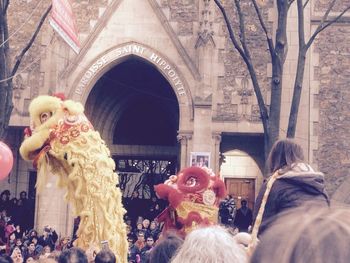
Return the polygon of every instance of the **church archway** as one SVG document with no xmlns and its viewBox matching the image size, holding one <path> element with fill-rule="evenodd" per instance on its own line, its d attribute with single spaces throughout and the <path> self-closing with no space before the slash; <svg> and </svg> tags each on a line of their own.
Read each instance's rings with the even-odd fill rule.
<svg viewBox="0 0 350 263">
<path fill-rule="evenodd" d="M 179 150 L 177 139 L 177 133 L 179 129 L 179 105 L 176 94 L 170 84 L 154 65 L 139 57 L 129 56 L 126 60 L 116 65 L 103 75 L 95 84 L 86 101 L 86 113 L 93 124 L 101 133 L 103 138 L 109 146 L 115 161 L 126 208 L 134 192 L 138 193 L 139 200 L 138 211 L 140 215 L 147 216 L 147 211 L 142 211 L 142 208 L 150 207 L 151 198 L 155 196 L 152 186 L 165 180 L 172 174 L 176 173 L 178 164 Z"/>
</svg>

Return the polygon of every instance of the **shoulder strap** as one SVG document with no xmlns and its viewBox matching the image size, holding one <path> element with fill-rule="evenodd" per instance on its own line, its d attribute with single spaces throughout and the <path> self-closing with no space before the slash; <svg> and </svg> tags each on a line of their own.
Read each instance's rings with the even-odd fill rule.
<svg viewBox="0 0 350 263">
<path fill-rule="evenodd" d="M 251 242 L 248 246 L 248 255 L 252 254 L 257 244 L 257 237 L 260 226 L 262 222 L 262 218 L 265 210 L 265 208 L 269 194 L 274 183 L 277 179 L 279 174 L 277 170 L 270 178 L 267 184 L 265 192 L 263 196 L 262 200 L 257 216 L 255 220 L 255 224 L 254 224 L 251 236 Z"/>
</svg>

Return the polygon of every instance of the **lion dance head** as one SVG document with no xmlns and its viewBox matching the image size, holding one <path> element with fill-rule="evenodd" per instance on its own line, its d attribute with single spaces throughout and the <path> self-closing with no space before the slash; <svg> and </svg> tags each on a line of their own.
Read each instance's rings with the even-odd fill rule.
<svg viewBox="0 0 350 263">
<path fill-rule="evenodd" d="M 127 262 L 127 249 L 126 230 L 123 218 L 125 211 L 121 203 L 121 193 L 118 187 L 118 175 L 114 172 L 115 164 L 105 143 L 101 138 L 99 133 L 95 130 L 84 114 L 84 108 L 80 103 L 65 99 L 61 96 L 40 96 L 32 100 L 29 109 L 31 124 L 25 131 L 25 138 L 20 148 L 20 154 L 26 160 L 31 160 L 38 171 L 37 187 L 39 192 L 45 184 L 45 179 L 49 170 L 59 177 L 58 185 L 67 189 L 66 199 L 73 203 L 76 215 L 80 217 L 80 223 L 77 233 L 78 238 L 74 244 L 84 249 L 91 247 L 100 247 L 102 241 L 108 241 L 109 246 L 120 262 Z"/>
<path fill-rule="evenodd" d="M 216 224 L 218 220 L 218 207 L 220 200 L 226 196 L 226 190 L 223 181 L 210 170 L 208 168 L 194 167 L 190 167 L 184 169 L 177 174 L 172 176 L 163 184 L 156 185 L 155 190 L 158 196 L 169 201 L 169 206 L 158 217 L 159 221 L 163 221 L 165 224 L 165 232 L 169 229 L 177 231 L 179 235 L 184 236 L 199 225 L 209 225 Z"/>
</svg>

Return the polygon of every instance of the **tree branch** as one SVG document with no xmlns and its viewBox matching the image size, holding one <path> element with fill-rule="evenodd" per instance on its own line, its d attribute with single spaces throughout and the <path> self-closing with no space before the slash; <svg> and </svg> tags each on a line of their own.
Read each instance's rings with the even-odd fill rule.
<svg viewBox="0 0 350 263">
<path fill-rule="evenodd" d="M 256 95 L 259 107 L 263 125 L 264 129 L 264 132 L 267 133 L 268 125 L 267 121 L 269 117 L 261 91 L 260 87 L 255 70 L 250 58 L 249 53 L 247 54 L 239 45 L 236 39 L 231 25 L 226 12 L 224 8 L 220 2 L 220 0 L 214 0 L 214 1 L 221 11 L 222 13 L 228 29 L 230 37 L 234 45 L 234 46 L 241 56 L 246 64 L 247 67 L 253 84 L 254 91 Z M 240 29 L 244 31 L 240 25 Z M 242 46 L 244 42 L 242 38 Z M 242 37 L 245 39 L 245 36 Z M 241 22 L 241 17 L 240 20 Z"/>
<path fill-rule="evenodd" d="M 256 2 L 256 0 L 252 0 L 253 4 L 259 20 L 261 26 L 266 36 L 267 41 L 269 49 L 269 51 L 272 58 L 275 54 L 274 44 L 273 43 L 271 34 L 267 31 L 267 28 L 262 17 L 260 10 Z"/>
<path fill-rule="evenodd" d="M 45 20 L 52 8 L 52 4 L 51 4 L 41 18 L 37 27 L 35 31 L 30 40 L 26 46 L 21 52 L 19 56 L 17 57 L 16 62 L 12 70 L 11 75 L 12 76 L 14 76 L 19 67 L 22 60 L 24 56 L 29 49 L 32 45 L 36 38 Z"/>
<path fill-rule="evenodd" d="M 288 3 L 289 8 L 293 3 L 295 0 L 289 0 Z"/>
<path fill-rule="evenodd" d="M 323 16 L 321 21 L 314 33 L 310 38 L 307 44 L 307 50 L 314 40 L 321 30 L 321 29 L 324 25 L 325 20 L 326 21 L 331 10 L 335 4 L 336 2 L 336 0 L 332 0 L 332 1 L 328 7 L 324 15 Z"/>
<path fill-rule="evenodd" d="M 238 42 L 234 34 L 232 26 L 230 21 L 227 15 L 226 11 L 219 0 L 214 0 L 214 1 L 222 13 L 223 16 L 229 33 L 230 38 L 234 46 L 240 54 L 242 58 L 246 61 L 247 61 L 247 57 L 243 50 L 238 43 Z"/>
<path fill-rule="evenodd" d="M 316 30 L 310 38 L 306 45 L 306 50 L 308 50 L 317 36 L 318 34 L 331 25 L 339 20 L 346 12 L 350 10 L 350 6 L 349 6 L 345 8 L 339 15 L 325 23 L 326 18 L 327 19 L 329 13 L 328 11 L 333 7 L 330 7 L 330 9 L 328 9 L 320 23 Z M 336 1 L 337 0 L 334 0 L 333 3 Z"/>
<path fill-rule="evenodd" d="M 289 4 L 284 0 L 277 0 L 277 6 L 278 14 L 277 25 L 275 41 L 275 52 L 277 57 L 281 64 L 283 65 L 287 56 L 288 51 L 287 34 L 286 35 L 287 20 L 289 8 Z"/>
<path fill-rule="evenodd" d="M 297 0 L 298 21 L 298 29 L 299 47 L 299 51 L 304 48 L 305 44 L 305 39 L 304 22 L 304 10 L 302 0 Z"/>
<path fill-rule="evenodd" d="M 309 2 L 311 0 L 306 0 L 306 1 L 303 5 L 303 9 L 305 9 L 305 8 Z"/>
<path fill-rule="evenodd" d="M 244 52 L 249 60 L 251 60 L 251 58 L 249 50 L 246 43 L 245 30 L 245 23 L 243 14 L 241 8 L 240 4 L 240 0 L 234 0 L 236 7 L 237 12 L 239 19 L 240 38 L 240 41 L 242 45 Z"/>
</svg>

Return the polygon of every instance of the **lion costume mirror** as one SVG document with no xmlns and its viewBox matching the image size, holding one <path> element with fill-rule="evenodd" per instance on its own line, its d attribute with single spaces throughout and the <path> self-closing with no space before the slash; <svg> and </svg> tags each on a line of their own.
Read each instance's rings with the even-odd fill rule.
<svg viewBox="0 0 350 263">
<path fill-rule="evenodd" d="M 51 96 L 42 95 L 32 100 L 29 107 L 31 122 L 31 127 L 25 130 L 25 138 L 20 148 L 21 156 L 26 160 L 31 160 L 38 171 L 37 186 L 39 194 L 46 181 L 47 172 L 50 171 L 59 177 L 57 186 L 67 188 L 66 199 L 73 204 L 76 216 L 80 216 L 80 223 L 77 233 L 77 238 L 75 245 L 86 250 L 90 247 L 100 247 L 101 241 L 107 241 L 111 250 L 116 254 L 116 258 L 122 262 L 127 262 L 127 249 L 126 228 L 122 218 L 125 212 L 121 202 L 121 193 L 118 187 L 118 177 L 114 171 L 115 164 L 105 143 L 94 129 L 84 114 L 84 108 L 80 103 L 64 99 L 63 95 Z"/>
</svg>

